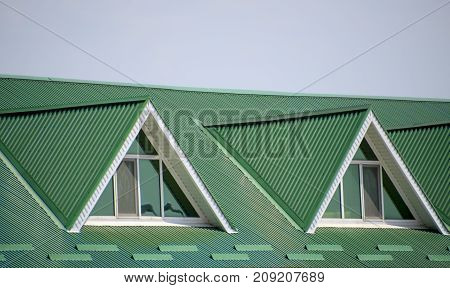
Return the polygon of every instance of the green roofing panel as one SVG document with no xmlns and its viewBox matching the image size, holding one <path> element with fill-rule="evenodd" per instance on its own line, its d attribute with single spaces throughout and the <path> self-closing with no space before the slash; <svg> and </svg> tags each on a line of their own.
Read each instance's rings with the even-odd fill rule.
<svg viewBox="0 0 450 288">
<path fill-rule="evenodd" d="M 71 227 L 100 182 L 138 118 L 146 102 L 134 102 L 132 103 L 93 106 L 81 108 L 50 111 L 25 114 L 9 114 L 0 116 L 0 150 L 4 153 L 34 190 L 66 228 Z"/>
<path fill-rule="evenodd" d="M 212 259 L 218 261 L 233 261 L 250 260 L 248 254 L 229 253 L 214 253 L 210 255 Z"/>
<path fill-rule="evenodd" d="M 136 87 L 116 85 L 87 83 L 64 81 L 28 79 L 23 79 L 7 77 L 0 77 L 0 95 L 2 100 L 0 106 L 0 114 L 9 113 L 14 113 L 28 111 L 37 111 L 91 105 L 118 103 L 123 102 L 140 101 L 148 99 L 149 89 L 140 87 Z"/>
<path fill-rule="evenodd" d="M 6 259 L 4 255 L 2 254 L 0 254 L 0 262 L 2 262 L 6 261 Z"/>
<path fill-rule="evenodd" d="M 163 252 L 197 252 L 198 250 L 197 246 L 195 245 L 159 245 L 159 250 Z"/>
<path fill-rule="evenodd" d="M 173 260 L 173 258 L 171 254 L 133 254 L 132 256 L 134 260 L 139 261 L 169 261 Z"/>
<path fill-rule="evenodd" d="M 272 251 L 273 249 L 274 248 L 270 245 L 264 244 L 237 244 L 234 246 L 237 251 Z"/>
<path fill-rule="evenodd" d="M 383 251 L 389 251 L 387 252 L 394 251 L 400 252 L 409 251 L 413 251 L 413 249 L 411 246 L 407 245 L 379 245 L 377 246 L 378 250 Z"/>
<path fill-rule="evenodd" d="M 49 254 L 48 256 L 50 260 L 55 261 L 92 261 L 92 258 L 90 254 Z"/>
<path fill-rule="evenodd" d="M 429 255 L 427 256 L 430 261 L 448 262 L 450 262 L 450 255 Z"/>
<path fill-rule="evenodd" d="M 340 245 L 319 244 L 318 244 L 308 244 L 307 246 L 306 244 L 306 249 L 310 251 L 343 251 L 343 247 Z"/>
<path fill-rule="evenodd" d="M 320 261 L 325 260 L 322 254 L 315 254 L 297 253 L 290 253 L 292 254 L 287 254 L 286 257 L 290 260 L 309 261 Z"/>
<path fill-rule="evenodd" d="M 449 190 L 450 168 L 449 154 L 450 148 L 450 124 L 426 127 L 391 131 L 390 130 L 389 135 L 404 161 L 434 207 L 439 216 L 448 227 L 450 226 L 450 195 Z"/>
<path fill-rule="evenodd" d="M 119 251 L 119 248 L 116 246 L 118 245 L 106 244 L 77 244 L 76 247 L 79 251 L 86 251 L 105 252 L 112 252 Z"/>
<path fill-rule="evenodd" d="M 392 261 L 393 259 L 394 258 L 390 255 L 380 254 L 360 254 L 356 256 L 358 257 L 358 259 L 362 261 Z"/>
<path fill-rule="evenodd" d="M 32 244 L 0 244 L 0 251 L 29 251 L 34 249 Z"/>
<path fill-rule="evenodd" d="M 307 117 L 282 121 L 276 121 L 251 124 L 210 127 L 208 130 L 221 144 L 246 170 L 293 220 L 304 230 L 308 229 L 342 163 L 361 128 L 363 122 L 366 118 L 368 111 L 360 110 L 344 113 Z"/>
</svg>

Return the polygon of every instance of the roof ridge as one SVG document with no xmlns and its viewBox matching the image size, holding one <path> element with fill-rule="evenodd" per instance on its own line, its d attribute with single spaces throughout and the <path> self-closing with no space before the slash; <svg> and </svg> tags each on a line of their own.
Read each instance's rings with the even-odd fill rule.
<svg viewBox="0 0 450 288">
<path fill-rule="evenodd" d="M 263 90 L 240 89 L 220 88 L 185 87 L 181 86 L 158 85 L 138 83 L 114 82 L 93 80 L 73 79 L 53 77 L 44 77 L 34 76 L 18 75 L 0 74 L 0 78 L 26 80 L 57 82 L 103 85 L 111 86 L 126 87 L 169 90 L 191 92 L 199 92 L 248 96 L 290 97 L 315 97 L 338 98 L 363 99 L 370 100 L 404 101 L 415 102 L 435 102 L 450 103 L 450 99 L 432 98 L 402 97 L 396 96 L 355 95 L 351 94 L 332 94 L 310 93 L 287 92 Z"/>
</svg>

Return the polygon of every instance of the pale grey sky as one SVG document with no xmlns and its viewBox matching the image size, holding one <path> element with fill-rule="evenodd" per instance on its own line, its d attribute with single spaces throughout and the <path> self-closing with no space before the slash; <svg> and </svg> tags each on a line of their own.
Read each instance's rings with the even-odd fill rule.
<svg viewBox="0 0 450 288">
<path fill-rule="evenodd" d="M 450 98 L 450 5 L 448 0 L 373 0 L 287 1 L 283 0 L 197 1 L 140 1 L 97 0 L 93 1 L 45 0 L 36 1 L 0 0 L 0 73 L 106 81 L 133 82 L 161 85 L 279 91 L 389 96 L 404 97 Z M 62 37 L 59 38 L 36 23 L 45 27 Z M 108 66 L 88 55 L 93 55 Z"/>
</svg>

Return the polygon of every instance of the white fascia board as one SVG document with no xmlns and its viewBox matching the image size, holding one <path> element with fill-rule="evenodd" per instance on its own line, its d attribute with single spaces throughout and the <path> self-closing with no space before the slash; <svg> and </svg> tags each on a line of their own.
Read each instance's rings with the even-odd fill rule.
<svg viewBox="0 0 450 288">
<path fill-rule="evenodd" d="M 192 178 L 195 184 L 198 188 L 204 198 L 211 208 L 213 212 L 216 219 L 220 225 L 223 230 L 228 233 L 237 233 L 231 226 L 225 216 L 222 212 L 205 185 L 180 147 L 171 132 L 167 127 L 162 119 L 154 107 L 150 102 L 149 105 L 149 109 L 152 116 L 155 120 L 159 128 L 163 133 L 171 146 L 187 171 Z"/>
<path fill-rule="evenodd" d="M 384 130 L 376 118 L 372 111 L 370 111 L 364 123 L 342 165 L 335 179 L 312 223 L 306 233 L 314 233 L 322 217 L 332 198 L 337 187 L 341 181 L 347 169 L 369 128 L 374 128 L 378 137 L 379 137 L 387 148 L 391 157 L 399 167 L 403 175 L 419 200 L 432 220 L 436 228 L 444 235 L 449 235 L 449 233 L 440 219 L 437 215 L 432 206 L 417 183 L 398 153 Z"/>
<path fill-rule="evenodd" d="M 337 174 L 328 191 L 324 200 L 321 205 L 312 222 L 306 233 L 314 233 L 324 213 L 330 202 L 333 197 L 335 191 L 342 180 L 344 175 L 359 147 L 368 129 L 373 117 L 373 113 L 370 111 L 367 116 L 362 125 L 360 130 L 355 139 Z"/>
<path fill-rule="evenodd" d="M 146 105 L 140 115 L 119 151 L 100 183 L 84 208 L 80 214 L 72 228 L 68 232 L 78 233 L 87 220 L 91 212 L 101 195 L 122 161 L 134 140 L 137 136 L 142 127 L 150 113 L 150 108 L 153 107 L 149 101 L 147 101 Z"/>
</svg>

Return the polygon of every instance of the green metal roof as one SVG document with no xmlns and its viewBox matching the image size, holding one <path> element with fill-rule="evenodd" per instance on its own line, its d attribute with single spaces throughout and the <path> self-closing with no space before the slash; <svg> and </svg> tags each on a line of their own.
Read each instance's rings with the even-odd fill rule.
<svg viewBox="0 0 450 288">
<path fill-rule="evenodd" d="M 0 77 L 0 114 L 8 113 L 55 109 L 88 105 L 135 101 L 152 98 L 166 106 L 171 105 L 188 113 L 198 114 L 199 110 L 204 112 L 197 118 L 206 124 L 211 124 L 232 121 L 240 121 L 250 115 L 243 111 L 252 111 L 261 116 L 268 117 L 293 113 L 301 113 L 349 107 L 370 105 L 385 129 L 408 127 L 415 125 L 449 122 L 450 106 L 450 101 L 412 100 L 354 96 L 286 93 L 268 92 L 234 91 L 207 89 L 167 87 L 143 85 L 104 83 L 88 81 L 62 80 L 46 78 L 31 78 L 4 75 Z M 220 115 L 211 115 L 208 111 L 221 111 Z"/>
<path fill-rule="evenodd" d="M 1 251 L 5 261 L 0 262 L 0 267 L 450 267 L 449 261 L 431 261 L 429 255 L 447 255 L 450 244 L 450 237 L 424 230 L 390 229 L 362 229 L 318 228 L 314 234 L 308 234 L 294 228 L 273 204 L 235 164 L 227 155 L 217 148 L 217 143 L 197 125 L 197 119 L 206 125 L 245 121 L 252 117 L 244 112 L 252 110 L 257 117 L 266 119 L 277 116 L 300 114 L 329 109 L 352 110 L 348 107 L 370 106 L 385 129 L 396 129 L 418 125 L 444 123 L 449 121 L 450 102 L 440 102 L 329 97 L 323 96 L 300 96 L 243 94 L 199 91 L 185 91 L 173 89 L 121 86 L 112 89 L 123 90 L 124 99 L 121 92 L 107 94 L 104 98 L 94 92 L 109 84 L 73 83 L 66 81 L 49 81 L 23 80 L 24 92 L 10 94 L 10 90 L 0 90 L 1 103 L 0 113 L 10 113 L 0 117 L 0 127 L 4 124 L 3 117 L 16 119 L 15 125 L 34 124 L 29 118 L 47 114 L 58 115 L 72 111 L 95 111 L 101 107 L 138 107 L 139 103 L 117 104 L 148 95 L 152 102 L 231 225 L 238 231 L 235 235 L 214 229 L 177 227 L 83 227 L 80 233 L 71 234 L 59 229 L 6 165 L 0 160 L 0 243 L 10 245 L 31 245 L 35 249 L 27 251 Z M 135 261 L 132 254 L 167 254 L 158 248 L 165 245 L 196 246 L 199 250 L 195 252 L 178 251 L 170 252 L 173 261 Z M 274 250 L 260 251 L 244 251 L 250 260 L 218 261 L 212 259 L 211 254 L 237 254 L 236 245 L 270 245 Z M 66 100 L 58 102 L 58 92 L 46 93 L 42 89 L 39 98 L 26 98 L 30 89 L 43 83 L 59 82 L 64 88 Z M 49 255 L 88 254 L 93 261 L 76 260 L 87 256 L 77 256 L 69 261 L 51 261 Z M 377 255 L 391 254 L 393 261 L 361 261 L 357 255 Z M 99 251 L 106 249 L 78 250 L 76 246 L 82 244 L 99 248 L 95 245 L 116 245 L 119 251 Z M 286 255 L 321 254 L 324 260 L 289 260 Z M 412 247 L 412 251 L 379 251 L 379 245 L 402 245 Z M 8 156 L 23 157 L 13 165 L 28 163 L 20 149 L 27 148 L 11 140 L 16 151 Z M 312 252 L 306 249 L 312 245 L 323 247 L 334 247 L 341 246 L 343 251 L 330 251 L 335 249 Z M 74 99 L 69 97 L 72 92 L 94 85 Z M 0 139 L 16 133 L 24 133 L 6 128 L 7 134 L 0 132 Z M 358 113 L 341 111 L 335 118 Z M 31 149 L 25 153 L 33 153 L 31 159 L 41 156 Z M 80 170 L 87 162 L 76 162 Z M 91 105 L 84 108 L 68 109 L 81 105 Z M 44 112 L 36 112 L 40 110 L 58 109 L 66 109 Z M 325 118 L 330 116 L 317 115 L 310 117 Z M 100 144 L 94 141 L 96 145 L 110 145 L 105 142 Z M 111 102 L 115 105 L 98 105 Z M 72 118 L 82 122 L 84 118 Z M 47 121 L 55 123 L 50 116 Z M 124 121 L 113 118 L 109 121 Z M 38 137 L 34 133 L 27 137 Z M 428 197 L 429 192 L 422 186 Z M 87 171 L 97 171 L 95 167 Z M 18 98 L 5 98 L 13 95 Z M 40 131 L 36 125 L 31 127 Z M 58 144 L 55 136 L 53 143 Z M 103 126 L 108 129 L 114 126 Z M 62 193 L 68 193 L 66 188 Z"/>
<path fill-rule="evenodd" d="M 33 250 L 18 251 L 12 250 L 0 252 L 4 258 L 0 263 L 0 267 L 450 267 L 449 261 L 431 261 L 428 255 L 448 255 L 447 248 L 450 244 L 450 237 L 423 230 L 389 229 L 348 229 L 320 228 L 312 235 L 296 230 L 282 219 L 273 219 L 238 225 L 239 233 L 230 234 L 214 229 L 178 227 L 83 227 L 80 233 L 68 233 L 58 228 L 4 163 L 0 160 L 0 216 L 1 230 L 0 243 L 17 244 L 32 246 Z M 271 203 L 260 203 L 258 194 L 240 194 L 234 201 L 241 201 L 247 197 L 255 197 L 259 204 L 251 208 L 244 204 L 236 217 L 249 214 L 254 217 L 266 217 L 268 213 L 274 213 Z M 410 245 L 414 251 L 388 252 L 393 257 L 393 261 L 360 261 L 357 255 L 366 254 L 388 254 L 378 250 L 378 245 Z M 238 254 L 234 247 L 238 245 L 270 245 L 274 250 L 265 250 L 245 251 L 249 260 L 217 261 L 212 258 L 211 254 Z M 196 252 L 179 251 L 169 252 L 173 260 L 167 261 L 151 260 L 150 258 L 164 258 L 167 253 L 159 251 L 159 245 L 194 245 L 199 248 Z M 305 247 L 312 244 L 341 245 L 342 251 L 330 249 L 314 252 L 308 251 Z M 301 255 L 319 253 L 325 260 L 320 260 L 316 257 L 293 256 L 293 260 L 289 260 L 286 255 Z M 76 249 L 81 243 L 90 248 L 97 247 L 88 251 Z M 132 255 L 145 255 L 146 261 L 136 261 Z M 98 247 L 110 247 L 114 245 L 119 249 L 98 249 Z M 239 194 L 228 195 L 231 200 Z"/>
<path fill-rule="evenodd" d="M 76 219 L 99 184 L 138 118 L 145 104 L 143 101 L 130 103 L 101 105 L 21 114 L 8 114 L 0 116 L 0 150 L 4 153 L 34 190 L 66 228 L 71 228 Z"/>
<path fill-rule="evenodd" d="M 450 226 L 450 164 L 450 124 L 441 125 L 391 131 L 389 133 L 390 137 L 399 151 L 401 156 L 420 185 L 425 192 L 440 217 L 449 228 Z"/>
<path fill-rule="evenodd" d="M 242 125 L 228 125 L 212 127 L 208 129 L 214 136 L 263 188 L 304 231 L 308 229 L 337 173 L 356 138 L 367 115 L 367 110 L 360 111 L 300 118 Z"/>
</svg>

